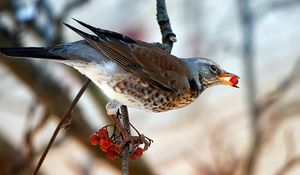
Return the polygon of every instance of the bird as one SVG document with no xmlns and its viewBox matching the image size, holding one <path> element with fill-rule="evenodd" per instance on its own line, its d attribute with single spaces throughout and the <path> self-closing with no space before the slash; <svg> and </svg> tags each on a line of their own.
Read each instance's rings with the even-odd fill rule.
<svg viewBox="0 0 300 175">
<path fill-rule="evenodd" d="M 104 93 L 110 100 L 106 106 L 107 112 L 110 116 L 118 110 L 121 105 L 152 112 L 162 112 L 182 108 L 195 101 L 204 90 L 215 85 L 228 85 L 237 88 L 238 76 L 232 73 L 227 72 L 218 64 L 210 59 L 201 57 L 185 58 L 180 58 L 173 55 L 162 49 L 153 43 L 149 43 L 123 35 L 119 33 L 94 27 L 81 21 L 74 19 L 74 20 L 94 34 L 87 33 L 66 23 L 64 25 L 81 36 L 83 39 L 78 41 L 46 47 L 20 47 L 0 48 L 0 53 L 7 56 L 15 58 L 34 58 L 54 61 L 65 64 L 74 68 L 94 82 Z"/>
</svg>

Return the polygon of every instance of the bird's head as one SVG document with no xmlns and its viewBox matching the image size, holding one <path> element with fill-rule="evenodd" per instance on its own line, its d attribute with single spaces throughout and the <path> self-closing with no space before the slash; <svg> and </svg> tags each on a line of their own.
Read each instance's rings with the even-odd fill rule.
<svg viewBox="0 0 300 175">
<path fill-rule="evenodd" d="M 205 88 L 216 85 L 227 85 L 238 88 L 238 85 L 237 87 L 239 77 L 236 75 L 228 72 L 221 68 L 218 64 L 213 61 L 206 58 L 193 58 L 192 61 L 194 65 L 196 70 L 193 74 L 199 77 L 199 81 Z"/>
</svg>

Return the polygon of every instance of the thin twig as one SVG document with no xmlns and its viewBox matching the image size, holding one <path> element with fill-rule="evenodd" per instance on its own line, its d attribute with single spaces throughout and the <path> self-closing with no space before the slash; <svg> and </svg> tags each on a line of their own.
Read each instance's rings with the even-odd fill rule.
<svg viewBox="0 0 300 175">
<path fill-rule="evenodd" d="M 91 81 L 89 78 L 82 87 L 74 99 L 69 107 L 61 120 L 57 126 L 49 142 L 38 163 L 34 170 L 33 175 L 37 175 L 38 172 L 41 166 L 42 165 L 45 158 L 58 134 L 63 125 L 65 125 L 67 121 L 70 121 L 71 119 L 71 114 L 73 111 L 76 105 L 84 92 L 90 83 Z"/>
</svg>

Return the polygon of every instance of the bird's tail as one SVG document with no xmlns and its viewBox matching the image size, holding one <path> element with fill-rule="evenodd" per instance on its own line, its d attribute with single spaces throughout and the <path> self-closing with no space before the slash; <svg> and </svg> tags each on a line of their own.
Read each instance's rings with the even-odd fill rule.
<svg viewBox="0 0 300 175">
<path fill-rule="evenodd" d="M 10 48 L 0 48 L 0 53 L 1 53 L 7 56 L 13 57 L 17 57 L 36 58 L 45 59 L 60 60 L 66 60 L 66 59 L 60 56 L 54 54 L 49 51 L 53 48 L 49 47 L 12 47 Z"/>
</svg>

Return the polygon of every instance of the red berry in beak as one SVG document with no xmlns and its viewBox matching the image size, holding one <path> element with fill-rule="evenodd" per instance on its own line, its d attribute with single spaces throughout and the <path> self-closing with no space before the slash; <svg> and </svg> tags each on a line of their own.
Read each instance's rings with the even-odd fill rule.
<svg viewBox="0 0 300 175">
<path fill-rule="evenodd" d="M 237 85 L 238 83 L 238 77 L 236 76 L 232 76 L 234 77 L 231 77 L 229 81 L 234 85 Z"/>
</svg>

